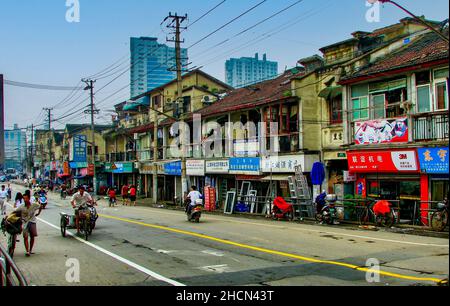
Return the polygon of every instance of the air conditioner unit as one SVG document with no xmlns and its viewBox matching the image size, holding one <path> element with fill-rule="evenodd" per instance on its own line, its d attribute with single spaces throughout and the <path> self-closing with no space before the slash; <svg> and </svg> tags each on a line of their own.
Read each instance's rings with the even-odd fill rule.
<svg viewBox="0 0 450 306">
<path fill-rule="evenodd" d="M 211 96 L 206 95 L 202 97 L 202 103 L 209 104 L 213 102 L 213 100 Z"/>
</svg>

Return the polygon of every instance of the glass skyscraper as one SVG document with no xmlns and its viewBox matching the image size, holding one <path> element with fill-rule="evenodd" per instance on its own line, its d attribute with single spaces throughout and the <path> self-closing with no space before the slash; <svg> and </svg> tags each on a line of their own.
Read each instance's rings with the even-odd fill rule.
<svg viewBox="0 0 450 306">
<path fill-rule="evenodd" d="M 278 62 L 268 61 L 265 53 L 262 58 L 264 59 L 260 60 L 257 52 L 254 58 L 250 57 L 232 58 L 226 61 L 225 67 L 226 83 L 235 88 L 239 88 L 251 85 L 262 81 L 271 79 L 277 76 L 278 72 Z"/>
<path fill-rule="evenodd" d="M 14 168 L 18 170 L 23 170 L 24 162 L 26 158 L 27 143 L 26 142 L 26 131 L 19 129 L 16 123 L 13 130 L 5 130 L 5 160 L 4 169 L 10 168 Z"/>
<path fill-rule="evenodd" d="M 169 82 L 176 78 L 176 71 L 170 71 L 170 69 L 176 70 L 176 52 L 174 47 L 170 47 L 164 44 L 160 44 L 157 42 L 157 38 L 149 37 L 142 37 L 138 38 L 132 37 L 130 40 L 131 62 L 131 70 L 130 74 L 131 82 L 130 91 L 131 98 L 135 97 Z M 181 55 L 183 68 L 185 68 L 188 62 L 187 49 L 181 49 Z"/>
</svg>

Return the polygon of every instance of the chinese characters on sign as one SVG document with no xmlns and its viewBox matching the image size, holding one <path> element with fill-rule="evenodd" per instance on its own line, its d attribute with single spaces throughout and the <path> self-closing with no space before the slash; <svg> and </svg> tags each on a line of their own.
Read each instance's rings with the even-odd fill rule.
<svg viewBox="0 0 450 306">
<path fill-rule="evenodd" d="M 422 148 L 418 149 L 420 164 L 421 171 L 425 173 L 434 174 L 449 174 L 449 147 L 441 147 L 439 148 Z"/>
<path fill-rule="evenodd" d="M 255 158 L 250 157 L 246 158 L 230 158 L 230 173 L 235 174 L 259 174 L 260 172 L 260 158 Z"/>
<path fill-rule="evenodd" d="M 87 137 L 84 135 L 75 135 L 73 139 L 73 161 L 76 162 L 86 162 L 87 160 Z"/>
<path fill-rule="evenodd" d="M 416 152 L 412 150 L 408 151 L 384 151 L 362 152 L 348 152 L 349 171 L 352 173 L 379 172 L 419 172 L 416 156 Z"/>
</svg>

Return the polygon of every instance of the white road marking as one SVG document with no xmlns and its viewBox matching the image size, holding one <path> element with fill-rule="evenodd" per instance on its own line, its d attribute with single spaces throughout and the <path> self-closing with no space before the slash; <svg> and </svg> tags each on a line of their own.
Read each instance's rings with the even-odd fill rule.
<svg viewBox="0 0 450 306">
<path fill-rule="evenodd" d="M 71 236 L 77 240 L 115 259 L 131 267 L 135 268 L 135 269 L 156 279 L 175 286 L 186 286 L 186 285 L 171 279 L 165 277 L 144 267 L 137 264 L 131 261 L 111 252 L 92 243 L 84 240 L 67 231 L 67 234 Z M 60 231 L 60 228 L 38 217 L 38 220 Z"/>
<path fill-rule="evenodd" d="M 224 273 L 228 273 L 232 271 L 231 270 L 228 266 L 229 265 L 225 264 L 223 265 L 219 265 L 209 266 L 199 267 L 198 269 L 210 272 L 214 272 L 220 274 Z"/>
<path fill-rule="evenodd" d="M 157 250 L 158 253 L 165 254 L 169 254 L 177 252 L 175 251 L 161 250 Z"/>
<path fill-rule="evenodd" d="M 210 250 L 204 250 L 206 251 L 202 251 L 202 253 L 214 256 L 221 257 L 225 256 L 226 255 L 222 252 Z"/>
</svg>

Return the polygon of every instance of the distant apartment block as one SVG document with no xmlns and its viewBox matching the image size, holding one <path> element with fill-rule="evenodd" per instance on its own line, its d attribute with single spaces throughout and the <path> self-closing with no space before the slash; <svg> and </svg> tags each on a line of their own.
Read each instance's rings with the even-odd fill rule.
<svg viewBox="0 0 450 306">
<path fill-rule="evenodd" d="M 256 83 L 276 77 L 278 73 L 278 63 L 273 61 L 268 61 L 265 53 L 261 61 L 257 52 L 254 57 L 231 58 L 231 59 L 226 61 L 225 67 L 226 81 L 227 84 L 236 88 L 244 87 Z"/>
<path fill-rule="evenodd" d="M 157 38 L 149 37 L 142 37 L 138 38 L 132 37 L 130 40 L 131 62 L 130 79 L 131 83 L 130 90 L 131 97 L 134 97 L 158 87 L 171 81 L 176 78 L 176 71 L 170 71 L 171 68 L 176 68 L 176 53 L 175 49 L 164 44 L 157 43 Z M 182 49 L 181 51 L 182 63 L 184 69 L 188 62 L 188 54 L 187 49 Z"/>
<path fill-rule="evenodd" d="M 5 130 L 5 160 L 4 169 L 10 168 L 14 168 L 18 170 L 22 170 L 24 160 L 26 159 L 26 152 L 27 148 L 26 137 L 26 132 L 20 129 L 16 123 L 13 130 Z"/>
</svg>

